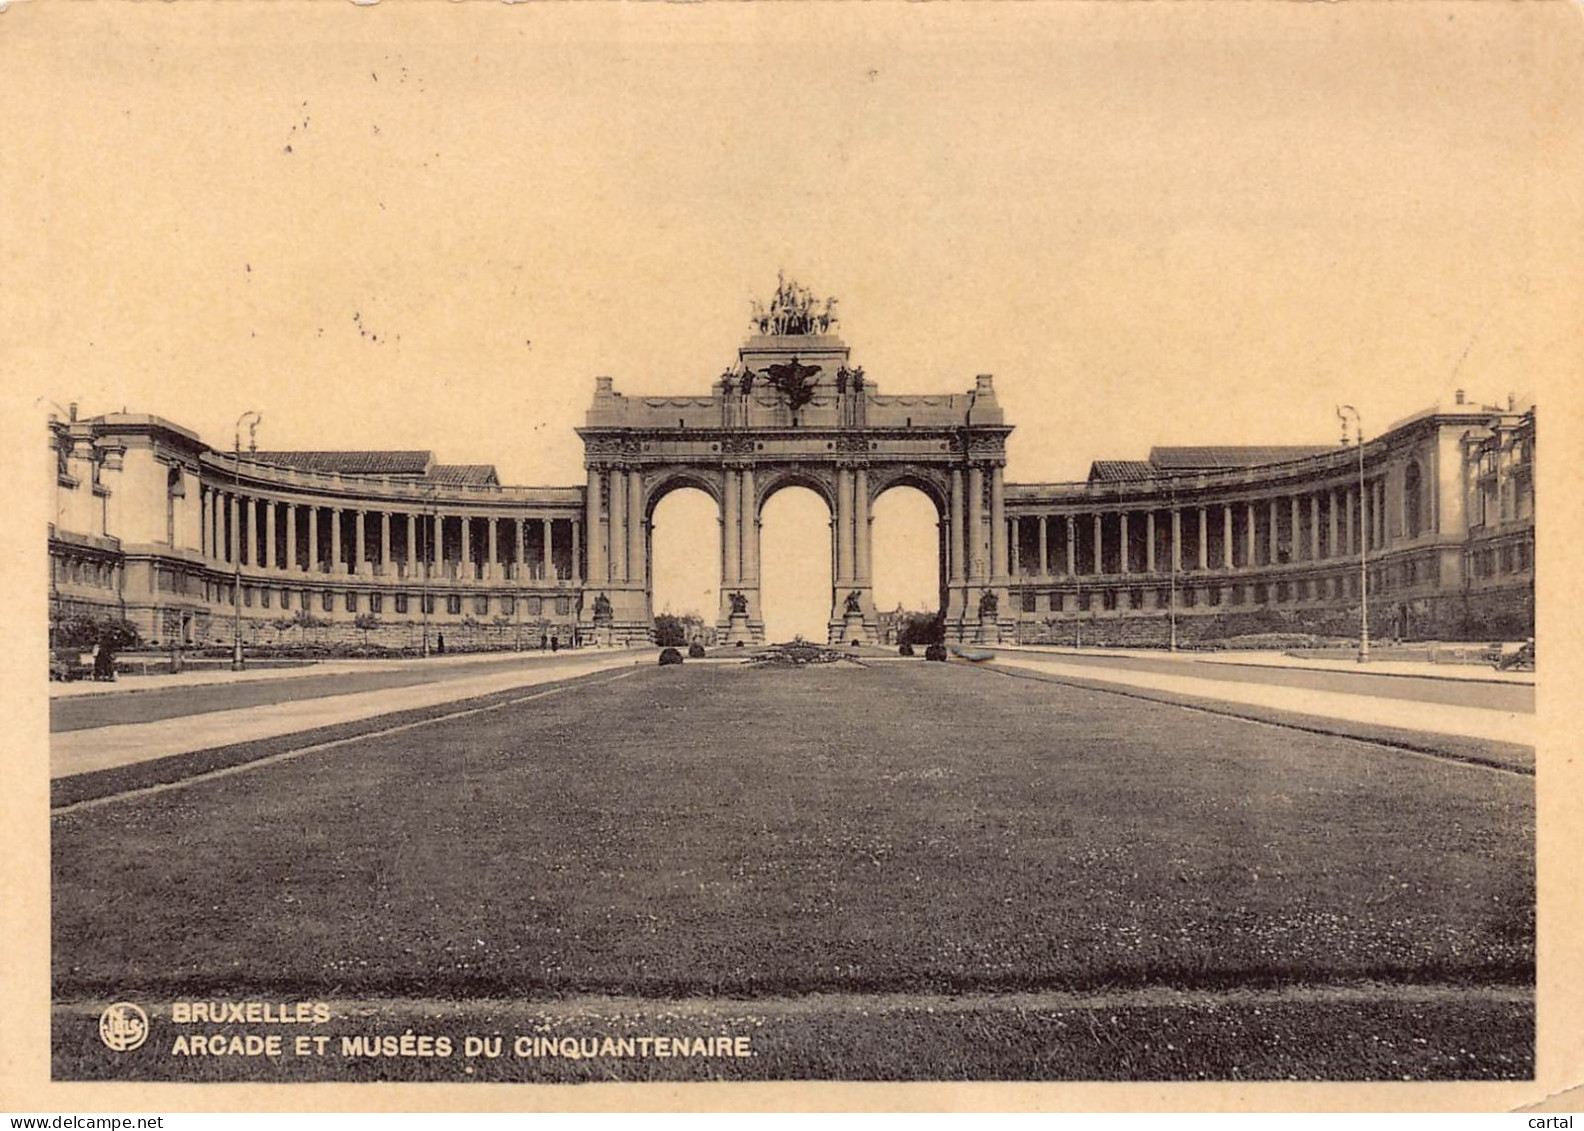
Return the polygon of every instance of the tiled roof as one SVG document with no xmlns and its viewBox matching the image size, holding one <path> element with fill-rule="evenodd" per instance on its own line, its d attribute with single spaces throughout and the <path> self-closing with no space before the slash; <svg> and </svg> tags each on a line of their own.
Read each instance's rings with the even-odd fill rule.
<svg viewBox="0 0 1584 1131">
<path fill-rule="evenodd" d="M 1155 476 L 1156 470 L 1149 462 L 1133 460 L 1100 460 L 1092 462 L 1088 482 L 1116 482 L 1149 480 Z"/>
<path fill-rule="evenodd" d="M 244 458 L 274 465 L 342 475 L 391 476 L 423 476 L 429 471 L 433 454 L 428 451 L 260 451 L 245 454 Z"/>
<path fill-rule="evenodd" d="M 1297 460 L 1330 452 L 1336 449 L 1333 445 L 1297 445 L 1293 446 L 1208 446 L 1152 447 L 1148 462 L 1161 471 L 1184 471 L 1247 467 Z"/>
<path fill-rule="evenodd" d="M 430 481 L 448 485 L 481 485 L 498 486 L 499 480 L 494 465 L 483 464 L 444 465 L 435 463 L 430 470 L 428 477 Z"/>
</svg>

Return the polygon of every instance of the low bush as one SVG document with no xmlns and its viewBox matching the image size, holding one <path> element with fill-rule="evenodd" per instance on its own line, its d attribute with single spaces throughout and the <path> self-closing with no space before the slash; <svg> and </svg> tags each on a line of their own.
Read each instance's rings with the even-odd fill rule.
<svg viewBox="0 0 1584 1131">
<path fill-rule="evenodd" d="M 899 655 L 906 657 L 910 657 L 915 655 L 915 651 L 911 643 L 905 642 L 899 646 Z"/>
<path fill-rule="evenodd" d="M 683 663 L 683 656 L 675 647 L 666 647 L 661 652 L 658 660 L 659 664 L 663 666 Z"/>
<path fill-rule="evenodd" d="M 687 654 L 689 658 L 701 658 L 705 656 L 706 652 L 704 647 L 701 643 L 694 641 L 689 645 Z"/>
<path fill-rule="evenodd" d="M 944 662 L 947 658 L 947 652 L 945 646 L 939 643 L 932 643 L 926 647 L 925 657 L 926 661 L 933 661 Z"/>
</svg>

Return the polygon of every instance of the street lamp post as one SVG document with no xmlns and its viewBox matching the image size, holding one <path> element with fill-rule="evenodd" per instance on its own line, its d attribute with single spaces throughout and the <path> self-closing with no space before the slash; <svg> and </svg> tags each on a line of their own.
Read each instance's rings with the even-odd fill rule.
<svg viewBox="0 0 1584 1131">
<path fill-rule="evenodd" d="M 1171 547 L 1169 585 L 1169 651 L 1174 654 L 1178 649 L 1177 612 L 1177 573 L 1180 562 L 1180 548 L 1178 544 L 1178 534 L 1181 525 L 1177 502 L 1175 482 L 1171 483 L 1172 522 L 1170 539 Z"/>
<path fill-rule="evenodd" d="M 245 669 L 244 649 L 241 634 L 241 614 L 242 598 L 240 561 L 241 539 L 237 534 L 234 539 L 236 550 L 233 556 L 233 585 L 232 598 L 234 614 L 234 636 L 231 669 L 239 672 Z M 234 437 L 234 480 L 240 497 L 240 437 L 243 423 L 248 422 L 250 441 L 250 450 L 256 451 L 256 430 L 263 417 L 260 412 L 249 410 L 238 417 Z M 237 521 L 241 522 L 244 510 L 239 501 L 237 511 Z"/>
<path fill-rule="evenodd" d="M 436 525 L 437 506 L 434 500 L 434 486 L 428 490 L 424 512 L 429 544 L 420 564 L 421 576 L 421 594 L 420 599 L 422 627 L 420 658 L 426 658 L 430 655 L 429 638 L 429 618 L 431 598 L 429 584 L 430 574 L 432 566 L 431 561 L 438 553 L 438 548 L 434 543 L 434 536 Z"/>
<path fill-rule="evenodd" d="M 1356 432 L 1358 456 L 1360 573 L 1360 641 L 1357 660 L 1361 664 L 1369 661 L 1368 582 L 1367 556 L 1368 552 L 1368 532 L 1364 525 L 1365 469 L 1364 438 L 1361 415 L 1352 405 L 1342 405 L 1335 410 L 1342 425 L 1342 444 L 1346 446 L 1348 435 L 1348 422 L 1351 417 Z"/>
</svg>

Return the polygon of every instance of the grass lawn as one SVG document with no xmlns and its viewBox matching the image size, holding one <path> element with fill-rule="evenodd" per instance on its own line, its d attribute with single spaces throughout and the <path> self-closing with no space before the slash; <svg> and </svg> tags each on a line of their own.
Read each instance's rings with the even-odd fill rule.
<svg viewBox="0 0 1584 1131">
<path fill-rule="evenodd" d="M 1479 987 L 1528 985 L 1533 971 L 1533 779 L 1094 691 L 1004 678 L 959 666 L 915 662 L 767 670 L 705 664 L 646 669 L 613 684 L 363 742 L 208 783 L 62 816 L 54 820 L 54 974 L 56 999 L 221 997 L 547 1000 L 577 994 L 672 999 L 1120 990 L 1250 988 L 1354 982 Z M 1526 1031 L 1528 1009 L 1503 1008 L 1461 1028 L 1502 1040 Z M 1166 1060 L 1128 1075 L 1187 1076 Z"/>
</svg>

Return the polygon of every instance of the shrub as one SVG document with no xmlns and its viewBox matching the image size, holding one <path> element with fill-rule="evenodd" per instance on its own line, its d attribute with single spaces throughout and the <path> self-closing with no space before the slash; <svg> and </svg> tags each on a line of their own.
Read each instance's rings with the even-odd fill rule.
<svg viewBox="0 0 1584 1131">
<path fill-rule="evenodd" d="M 903 642 L 899 648 L 899 655 L 906 657 L 910 657 L 915 655 L 915 651 L 912 644 L 908 642 Z"/>
<path fill-rule="evenodd" d="M 53 646 L 87 651 L 97 643 L 116 651 L 135 649 L 141 642 L 138 632 L 132 624 L 117 617 L 82 615 L 62 618 L 52 624 Z"/>
<path fill-rule="evenodd" d="M 925 654 L 926 661 L 935 661 L 944 662 L 947 658 L 947 652 L 945 646 L 939 643 L 932 643 L 927 646 Z"/>
<path fill-rule="evenodd" d="M 706 652 L 704 647 L 701 643 L 694 641 L 689 645 L 687 654 L 689 658 L 701 658 L 705 656 Z"/>
<path fill-rule="evenodd" d="M 683 663 L 683 656 L 675 647 L 667 647 L 661 651 L 658 661 L 661 666 Z"/>
</svg>

